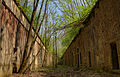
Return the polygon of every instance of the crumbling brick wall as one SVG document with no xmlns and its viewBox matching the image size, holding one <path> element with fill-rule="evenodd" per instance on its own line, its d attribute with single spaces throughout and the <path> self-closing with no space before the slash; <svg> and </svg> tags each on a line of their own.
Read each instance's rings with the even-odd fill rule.
<svg viewBox="0 0 120 77">
<path fill-rule="evenodd" d="M 64 63 L 68 65 L 72 65 L 71 63 L 75 64 L 74 65 L 74 66 L 78 65 L 76 63 L 80 62 L 79 63 L 79 65 L 88 67 L 92 67 L 94 69 L 102 69 L 106 70 L 111 69 L 115 69 L 113 68 L 119 69 L 120 65 L 120 1 L 112 0 L 99 0 L 93 9 L 91 13 L 83 24 L 86 26 L 80 30 L 79 33 L 72 42 L 66 51 L 64 55 Z M 71 58 L 67 59 L 66 57 L 69 55 L 67 53 L 72 51 L 74 53 L 78 51 L 73 49 L 75 49 L 79 48 L 79 60 L 76 57 L 77 56 L 72 56 L 73 60 L 75 57 L 75 60 L 70 63 L 68 63 L 68 61 L 71 61 Z M 113 57 L 115 55 L 118 57 Z M 78 61 L 79 62 L 76 62 L 74 61 Z M 115 67 L 117 66 L 118 68 Z M 115 60 L 116 58 L 116 62 Z"/>
<path fill-rule="evenodd" d="M 5 72 L 7 73 L 8 71 L 12 72 L 12 58 L 14 54 L 15 49 L 17 52 L 17 67 L 18 69 L 21 63 L 22 57 L 23 59 L 22 55 L 24 50 L 25 44 L 27 38 L 26 38 L 28 33 L 28 29 L 30 25 L 29 23 L 22 13 L 18 8 L 15 3 L 11 0 L 4 0 L 2 3 L 1 0 L 0 1 L 0 72 Z M 32 66 L 32 68 L 38 68 L 42 62 L 39 59 L 43 60 L 43 56 L 45 52 L 45 50 L 47 51 L 44 45 L 39 36 L 38 36 L 33 49 L 32 55 L 31 55 L 29 63 L 31 63 L 34 58 L 34 56 L 36 56 L 39 51 L 41 51 L 36 58 Z M 31 39 L 33 39 L 32 35 L 31 34 Z M 47 64 L 53 63 L 51 62 L 47 63 L 46 61 Z M 49 57 L 52 57 L 52 55 L 49 55 Z M 33 33 L 34 35 L 34 31 L 33 29 Z M 29 43 L 31 43 L 30 41 Z"/>
</svg>

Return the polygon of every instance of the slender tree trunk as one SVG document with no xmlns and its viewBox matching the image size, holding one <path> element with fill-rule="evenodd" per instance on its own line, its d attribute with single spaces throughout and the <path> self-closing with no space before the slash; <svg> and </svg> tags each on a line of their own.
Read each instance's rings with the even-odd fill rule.
<svg viewBox="0 0 120 77">
<path fill-rule="evenodd" d="M 28 51 L 29 45 L 30 47 L 29 42 L 31 37 L 33 24 L 34 22 L 37 9 L 39 1 L 40 0 L 37 0 L 37 3 L 34 9 L 33 10 L 32 17 L 31 18 L 30 27 L 28 33 L 27 40 L 25 45 L 25 49 L 23 55 L 22 63 L 21 64 L 18 72 L 21 73 L 24 71 L 24 68 L 27 64 L 27 62 L 25 61 L 27 57 Z"/>
<path fill-rule="evenodd" d="M 53 68 L 55 65 L 55 61 L 54 63 L 55 59 L 54 57 L 55 57 L 54 51 L 55 53 L 54 47 L 55 43 L 54 45 L 54 32 L 53 35 Z"/>
<path fill-rule="evenodd" d="M 25 73 L 31 66 L 34 62 L 36 58 L 40 53 L 41 52 L 42 52 L 43 46 L 41 46 L 38 52 L 35 56 L 31 63 L 28 65 L 23 73 Z M 42 54 L 43 53 L 41 53 L 41 54 Z"/>
<path fill-rule="evenodd" d="M 85 0 L 83 0 L 83 3 L 85 7 L 86 5 Z"/>
<path fill-rule="evenodd" d="M 86 2 L 88 6 L 89 8 L 90 6 L 90 5 L 88 1 L 86 0 Z"/>
<path fill-rule="evenodd" d="M 57 33 L 55 33 L 55 45 L 56 49 L 55 47 L 56 51 L 55 55 L 56 54 L 55 56 L 55 61 L 56 59 L 55 64 L 55 68 L 57 68 L 57 37 L 56 39 Z"/>
<path fill-rule="evenodd" d="M 36 33 L 38 33 L 41 27 L 42 23 L 43 23 L 43 21 L 46 14 L 47 1 L 48 2 L 48 0 L 46 1 L 46 5 L 45 5 L 45 11 L 44 11 L 44 14 L 39 27 L 39 29 L 38 29 L 38 22 L 40 17 L 40 14 L 41 14 L 41 10 L 39 11 L 38 19 L 37 18 Z M 28 56 L 26 57 L 26 62 L 28 62 L 30 55 L 32 53 L 32 50 L 35 44 L 35 42 L 37 38 L 37 35 L 34 34 L 34 39 L 30 41 L 32 41 L 31 45 L 30 45 L 30 50 L 29 49 Z M 43 6 L 43 4 L 41 5 L 41 9 L 42 9 Z M 43 0 L 44 1 L 44 0 Z M 42 2 L 43 3 L 43 2 Z"/>
<path fill-rule="evenodd" d="M 83 2 L 80 0 L 80 3 L 83 7 Z"/>
<path fill-rule="evenodd" d="M 27 8 L 28 2 L 28 0 L 25 0 L 23 8 Z"/>
</svg>

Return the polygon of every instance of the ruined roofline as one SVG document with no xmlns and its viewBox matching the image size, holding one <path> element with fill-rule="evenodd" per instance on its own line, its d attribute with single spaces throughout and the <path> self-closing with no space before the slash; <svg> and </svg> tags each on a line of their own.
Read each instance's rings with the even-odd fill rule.
<svg viewBox="0 0 120 77">
<path fill-rule="evenodd" d="M 71 43 L 75 41 L 78 35 L 81 33 L 82 29 L 88 26 L 92 17 L 94 17 L 95 9 L 98 8 L 99 4 L 99 2 L 102 0 L 98 0 L 92 9 L 88 16 L 85 20 L 84 22 L 83 20 L 82 24 L 85 26 L 81 28 L 80 29 L 78 33 L 74 38 Z"/>
<path fill-rule="evenodd" d="M 18 20 L 27 32 L 28 32 L 28 28 L 26 26 L 25 28 L 25 23 L 28 23 L 30 26 L 30 22 L 27 17 L 25 13 L 23 12 L 25 11 L 23 11 L 17 6 L 20 6 L 16 4 L 18 3 L 14 2 L 17 0 L 10 0 L 10 2 L 9 4 L 9 0 L 2 0 L 2 3 L 5 7 L 6 8 L 11 12 L 14 17 Z M 33 27 L 33 31 L 37 36 L 40 41 L 40 43 L 36 38 L 36 42 L 40 45 L 41 45 L 42 42 L 42 44 L 48 52 L 47 48 L 43 42 L 38 34 L 39 33 L 36 33 L 34 28 Z M 22 14 L 22 21 L 20 18 L 20 11 Z M 18 10 L 15 10 L 14 10 L 12 6 L 15 6 L 13 7 Z M 16 8 L 18 8 L 20 9 L 18 9 Z M 28 25 L 28 27 L 29 27 L 29 26 Z"/>
<path fill-rule="evenodd" d="M 94 17 L 96 7 L 97 8 L 99 8 L 99 2 L 103 0 L 98 0 L 95 4 L 91 11 L 90 12 L 88 16 L 85 20 L 85 22 L 84 20 L 82 24 L 86 26 L 88 25 L 90 24 L 88 24 L 92 17 Z"/>
<path fill-rule="evenodd" d="M 95 11 L 95 9 L 99 7 L 99 2 L 103 0 L 98 0 L 93 7 L 89 14 L 87 18 L 84 19 L 86 20 L 81 23 L 86 26 L 83 26 L 85 27 L 80 28 L 79 32 L 78 32 L 68 47 L 61 58 L 63 57 L 65 53 L 71 45 L 77 38 L 80 33 L 81 33 L 82 29 L 83 29 L 89 25 L 91 19 L 94 15 Z"/>
</svg>

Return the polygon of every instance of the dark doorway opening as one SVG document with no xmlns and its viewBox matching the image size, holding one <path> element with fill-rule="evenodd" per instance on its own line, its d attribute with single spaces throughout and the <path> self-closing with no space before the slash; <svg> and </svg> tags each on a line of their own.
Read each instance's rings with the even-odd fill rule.
<svg viewBox="0 0 120 77">
<path fill-rule="evenodd" d="M 110 44 L 111 48 L 111 52 L 112 62 L 112 68 L 115 69 L 119 69 L 118 54 L 117 51 L 117 47 L 115 42 L 114 42 Z"/>
<path fill-rule="evenodd" d="M 76 66 L 76 60 L 77 62 L 76 55 L 76 48 L 74 48 L 74 66 Z"/>
<path fill-rule="evenodd" d="M 80 51 L 80 65 L 82 65 L 82 56 Z"/>
<path fill-rule="evenodd" d="M 91 67 L 91 53 L 89 51 L 89 67 Z"/>
<path fill-rule="evenodd" d="M 78 59 L 77 64 L 78 69 L 79 67 L 79 48 L 77 48 L 77 61 Z"/>
<path fill-rule="evenodd" d="M 74 59 L 73 50 L 71 53 L 72 55 L 71 60 L 72 62 L 72 66 L 74 66 Z"/>
</svg>

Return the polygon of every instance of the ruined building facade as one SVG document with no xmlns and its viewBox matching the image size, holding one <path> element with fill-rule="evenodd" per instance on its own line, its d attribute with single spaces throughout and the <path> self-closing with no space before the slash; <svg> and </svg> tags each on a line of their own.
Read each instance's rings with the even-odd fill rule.
<svg viewBox="0 0 120 77">
<path fill-rule="evenodd" d="M 17 51 L 16 53 L 17 57 L 16 56 L 17 60 L 17 71 L 20 66 L 21 60 L 22 60 L 22 56 L 25 44 L 27 38 L 26 38 L 28 33 L 28 29 L 30 25 L 29 23 L 22 12 L 19 9 L 13 1 L 14 0 L 0 0 L 0 73 L 3 72 L 12 72 L 12 59 L 14 55 L 14 52 Z M 44 58 L 45 51 L 48 52 L 46 58 L 45 66 L 46 65 L 51 65 L 52 61 L 52 57 L 51 53 L 49 53 L 46 49 L 46 48 L 38 35 L 36 36 L 38 36 L 34 46 L 33 51 L 31 57 L 29 61 L 30 64 L 34 58 L 34 56 L 38 55 L 32 65 L 31 69 L 33 69 L 41 67 L 41 64 Z M 33 38 L 32 34 L 31 36 L 31 40 Z M 33 29 L 33 33 L 34 35 L 34 31 Z M 39 55 L 38 53 L 40 51 Z M 29 43 L 31 43 L 30 41 Z M 4 2 L 1 2 L 2 1 Z"/>
<path fill-rule="evenodd" d="M 86 26 L 80 30 L 78 34 L 74 39 L 67 49 L 63 56 L 64 63 L 65 65 L 76 66 L 78 67 L 83 66 L 90 67 L 94 69 L 100 69 L 109 70 L 116 69 L 120 69 L 120 0 L 98 0 L 98 1 L 95 6 L 92 10 L 90 14 L 87 18 L 83 23 Z"/>
</svg>

